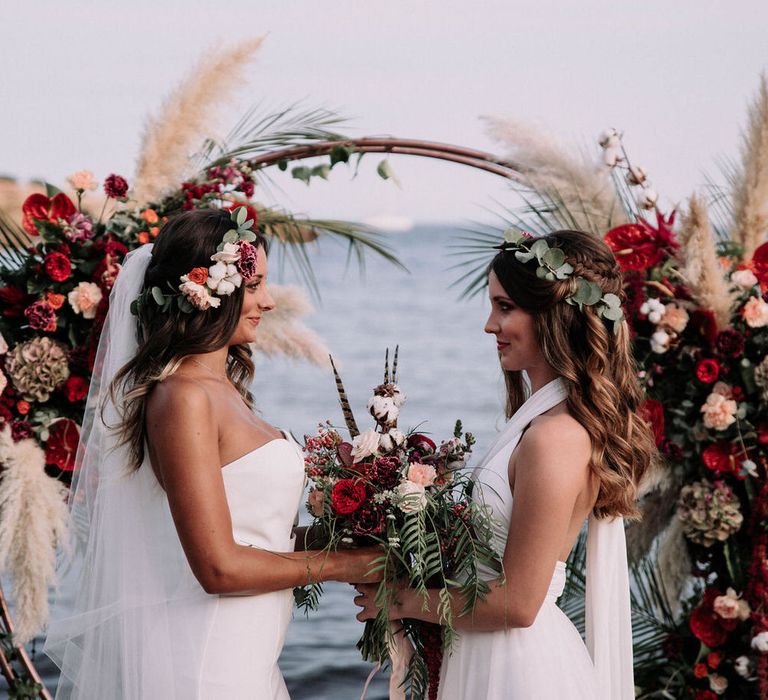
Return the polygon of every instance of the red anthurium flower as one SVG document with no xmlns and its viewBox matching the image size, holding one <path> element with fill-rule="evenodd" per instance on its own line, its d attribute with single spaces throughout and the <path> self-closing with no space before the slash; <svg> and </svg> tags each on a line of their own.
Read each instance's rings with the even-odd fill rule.
<svg viewBox="0 0 768 700">
<path fill-rule="evenodd" d="M 755 250 L 750 266 L 756 277 L 757 277 L 763 292 L 768 291 L 768 242 L 764 243 Z"/>
<path fill-rule="evenodd" d="M 677 249 L 678 245 L 675 240 L 672 228 L 674 221 L 674 212 L 666 219 L 662 214 L 657 212 L 657 226 L 655 227 L 643 219 L 638 219 L 636 223 L 622 225 L 608 231 L 604 238 L 606 242 L 616 255 L 617 260 L 622 270 L 627 271 L 631 270 L 641 272 L 653 267 L 660 263 L 665 255 Z"/>
<path fill-rule="evenodd" d="M 26 232 L 31 235 L 37 235 L 38 232 L 34 222 L 39 220 L 55 223 L 60 219 L 67 220 L 78 211 L 72 201 L 63 193 L 56 194 L 52 199 L 42 194 L 37 193 L 29 196 L 22 205 L 22 211 L 23 215 L 22 224 Z"/>
<path fill-rule="evenodd" d="M 45 451 L 46 463 L 54 465 L 64 471 L 73 471 L 79 438 L 79 429 L 77 424 L 69 419 L 61 419 L 51 425 L 49 431 L 49 437 L 46 443 Z"/>
</svg>

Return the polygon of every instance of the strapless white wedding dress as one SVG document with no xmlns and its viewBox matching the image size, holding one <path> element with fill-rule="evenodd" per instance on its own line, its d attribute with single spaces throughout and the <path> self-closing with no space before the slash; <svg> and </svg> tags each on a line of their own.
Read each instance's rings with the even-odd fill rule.
<svg viewBox="0 0 768 700">
<path fill-rule="evenodd" d="M 622 520 L 598 521 L 590 517 L 587 573 L 588 649 L 574 625 L 555 603 L 562 593 L 566 577 L 566 563 L 557 562 L 545 600 L 531 627 L 504 629 L 492 632 L 461 632 L 450 654 L 444 658 L 439 689 L 439 700 L 628 700 L 633 697 L 632 656 L 627 569 Z M 513 502 L 508 476 L 509 460 L 526 426 L 537 416 L 566 399 L 566 389 L 560 379 L 541 388 L 520 407 L 474 472 L 476 498 L 481 499 L 491 509 L 495 519 L 493 539 L 495 549 L 502 556 L 506 545 Z M 485 571 L 486 579 L 496 578 L 493 572 Z"/>
<path fill-rule="evenodd" d="M 195 696 L 201 700 L 256 700 L 288 700 L 289 696 L 277 663 L 291 618 L 293 602 L 292 589 L 256 595 L 217 596 L 214 600 L 214 608 L 199 672 L 199 689 Z M 277 552 L 293 551 L 292 527 L 303 495 L 304 474 L 303 457 L 297 444 L 289 438 L 274 440 L 223 467 L 222 472 L 236 543 Z"/>
</svg>

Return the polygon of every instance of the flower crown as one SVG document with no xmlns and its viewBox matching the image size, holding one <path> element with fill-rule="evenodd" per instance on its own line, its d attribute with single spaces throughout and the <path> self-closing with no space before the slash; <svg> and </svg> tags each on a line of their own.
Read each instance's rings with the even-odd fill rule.
<svg viewBox="0 0 768 700">
<path fill-rule="evenodd" d="M 137 316 L 141 314 L 142 309 L 151 300 L 165 313 L 174 302 L 183 313 L 191 313 L 194 309 L 203 310 L 220 307 L 221 296 L 228 296 L 241 286 L 243 280 L 254 276 L 256 272 L 257 249 L 252 243 L 256 238 L 256 234 L 252 229 L 255 220 L 247 218 L 247 207 L 241 206 L 234 209 L 229 215 L 234 227 L 225 233 L 216 253 L 211 256 L 212 265 L 207 268 L 198 266 L 180 277 L 180 284 L 177 289 L 169 282 L 170 294 L 155 286 L 144 290 L 131 304 L 131 313 Z"/>
<path fill-rule="evenodd" d="M 544 237 L 535 238 L 526 232 L 508 228 L 504 234 L 504 241 L 496 247 L 503 251 L 513 252 L 518 262 L 525 263 L 535 259 L 537 264 L 536 274 L 538 278 L 552 281 L 566 279 L 574 274 L 574 267 L 566 261 L 565 253 L 560 248 L 550 248 Z M 578 275 L 576 278 L 577 286 L 575 293 L 566 297 L 565 301 L 583 310 L 583 306 L 592 306 L 599 317 L 612 322 L 614 332 L 618 332 L 619 327 L 624 318 L 620 298 L 614 293 L 604 293 L 598 284 Z"/>
</svg>

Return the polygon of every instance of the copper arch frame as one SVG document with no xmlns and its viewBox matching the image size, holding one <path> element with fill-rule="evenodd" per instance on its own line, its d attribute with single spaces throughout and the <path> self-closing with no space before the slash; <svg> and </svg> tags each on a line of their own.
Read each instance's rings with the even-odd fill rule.
<svg viewBox="0 0 768 700">
<path fill-rule="evenodd" d="M 338 147 L 349 149 L 354 154 L 376 153 L 415 156 L 447 161 L 485 171 L 522 185 L 523 176 L 515 164 L 490 153 L 444 143 L 392 137 L 365 137 L 356 139 L 344 139 L 323 141 L 271 151 L 245 159 L 255 169 L 259 170 L 285 163 L 329 155 Z M 12 639 L 13 626 L 6 600 L 0 586 L 0 642 L 0 671 L 10 684 L 20 679 L 13 669 L 12 662 L 17 660 L 28 680 L 40 685 L 42 689 L 37 696 L 43 700 L 53 700 L 52 696 L 45 687 L 42 680 L 25 648 L 7 643 L 6 639 Z"/>
</svg>

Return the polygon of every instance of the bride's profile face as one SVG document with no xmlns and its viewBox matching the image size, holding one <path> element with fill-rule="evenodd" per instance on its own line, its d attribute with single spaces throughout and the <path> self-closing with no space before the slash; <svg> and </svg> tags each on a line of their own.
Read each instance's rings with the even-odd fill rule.
<svg viewBox="0 0 768 700">
<path fill-rule="evenodd" d="M 537 341 L 533 316 L 519 308 L 509 296 L 499 281 L 495 273 L 490 272 L 488 290 L 491 306 L 490 314 L 484 328 L 485 332 L 495 335 L 501 365 L 504 370 L 511 371 L 527 370 L 540 365 L 545 362 Z"/>
<path fill-rule="evenodd" d="M 248 279 L 243 281 L 244 289 L 243 302 L 239 321 L 230 341 L 230 345 L 251 343 L 256 339 L 257 329 L 263 314 L 274 308 L 275 304 L 266 284 L 268 269 L 268 265 L 266 253 L 263 247 L 258 247 L 257 252 L 256 271 L 255 275 Z"/>
</svg>

